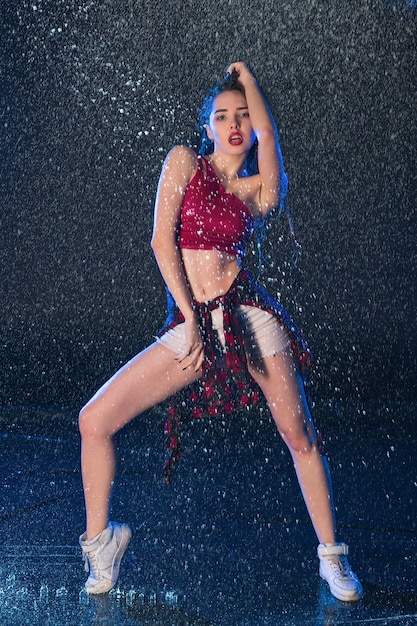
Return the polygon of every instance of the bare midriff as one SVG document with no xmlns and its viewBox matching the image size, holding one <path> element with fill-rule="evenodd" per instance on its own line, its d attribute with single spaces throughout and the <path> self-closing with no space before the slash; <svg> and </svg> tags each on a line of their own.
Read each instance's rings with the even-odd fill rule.
<svg viewBox="0 0 417 626">
<path fill-rule="evenodd" d="M 216 250 L 204 250 L 182 249 L 182 254 L 184 266 L 190 287 L 196 301 L 201 302 L 206 302 L 226 293 L 229 289 L 240 269 L 240 259 L 235 255 Z"/>
</svg>

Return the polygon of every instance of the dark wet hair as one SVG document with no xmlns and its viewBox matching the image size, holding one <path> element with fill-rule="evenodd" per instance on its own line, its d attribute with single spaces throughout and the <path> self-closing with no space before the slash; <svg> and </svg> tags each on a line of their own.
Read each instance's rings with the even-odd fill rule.
<svg viewBox="0 0 417 626">
<path fill-rule="evenodd" d="M 210 113 L 211 115 L 214 100 L 222 93 L 226 91 L 238 91 L 245 96 L 245 90 L 242 84 L 238 81 L 239 76 L 238 72 L 234 71 L 230 73 L 226 73 L 222 80 L 215 84 L 206 95 L 199 112 L 199 119 L 196 129 L 199 139 L 198 154 L 205 156 L 211 154 L 214 149 L 214 144 L 209 138 L 205 126 L 209 123 Z M 256 139 L 248 154 L 243 168 L 245 175 L 254 175 L 258 173 L 257 151 L 258 143 Z"/>
</svg>

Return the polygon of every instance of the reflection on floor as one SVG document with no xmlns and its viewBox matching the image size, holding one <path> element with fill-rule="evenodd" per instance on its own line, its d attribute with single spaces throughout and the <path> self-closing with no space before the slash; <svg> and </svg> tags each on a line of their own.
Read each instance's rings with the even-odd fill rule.
<svg viewBox="0 0 417 626">
<path fill-rule="evenodd" d="M 241 626 L 366 624 L 410 626 L 417 623 L 417 587 L 416 564 L 417 441 L 415 406 L 393 402 L 390 406 L 355 409 L 347 406 L 337 413 L 319 409 L 318 415 L 326 434 L 326 449 L 332 470 L 340 539 L 350 544 L 352 565 L 362 579 L 366 597 L 355 605 L 338 602 L 317 575 L 316 540 L 304 508 L 288 454 L 264 411 L 229 419 L 188 425 L 184 433 L 184 454 L 171 487 L 161 482 L 162 448 L 162 415 L 159 410 L 141 417 L 117 436 L 119 470 L 113 501 L 112 519 L 128 522 L 135 532 L 123 563 L 118 587 L 106 596 L 90 597 L 83 592 L 84 573 L 77 538 L 83 532 L 84 514 L 79 463 L 79 444 L 74 407 L 3 408 L 0 412 L 0 463 L 3 487 L 0 514 L 0 625 L 86 625 Z"/>
</svg>

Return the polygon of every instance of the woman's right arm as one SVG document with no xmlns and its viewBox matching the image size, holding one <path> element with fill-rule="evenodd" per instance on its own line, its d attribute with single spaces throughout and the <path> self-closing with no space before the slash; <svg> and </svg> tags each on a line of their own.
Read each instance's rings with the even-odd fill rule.
<svg viewBox="0 0 417 626">
<path fill-rule="evenodd" d="M 193 306 L 193 297 L 186 276 L 177 240 L 177 231 L 180 215 L 181 206 L 188 183 L 194 174 L 196 166 L 196 155 L 192 150 L 183 146 L 176 146 L 168 153 L 163 166 L 158 186 L 155 206 L 154 227 L 151 245 L 163 278 L 177 305 L 185 317 L 186 341 L 186 346 L 182 355 L 178 359 L 184 369 L 192 365 L 198 370 L 203 360 L 203 346 L 197 318 Z"/>
</svg>

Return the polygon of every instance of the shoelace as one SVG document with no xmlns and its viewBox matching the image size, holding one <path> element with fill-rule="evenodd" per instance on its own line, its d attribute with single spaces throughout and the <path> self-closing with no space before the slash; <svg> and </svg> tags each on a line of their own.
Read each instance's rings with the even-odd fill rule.
<svg viewBox="0 0 417 626">
<path fill-rule="evenodd" d="M 82 555 L 82 559 L 84 567 L 84 570 L 87 572 L 89 572 L 89 565 L 87 556 L 84 552 Z"/>
<path fill-rule="evenodd" d="M 350 578 L 352 575 L 346 556 L 339 556 L 335 555 L 326 557 L 332 566 L 334 570 L 338 570 L 336 574 L 340 577 Z"/>
<path fill-rule="evenodd" d="M 93 573 L 96 577 L 97 572 L 97 568 L 96 555 L 92 554 L 88 556 L 87 555 L 86 553 L 83 553 L 82 560 L 83 558 L 84 568 L 87 573 L 91 571 L 91 569 Z"/>
</svg>

